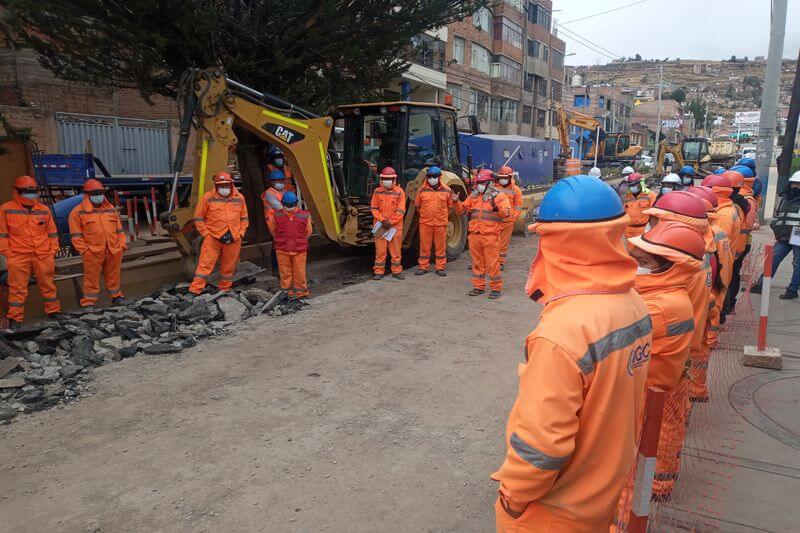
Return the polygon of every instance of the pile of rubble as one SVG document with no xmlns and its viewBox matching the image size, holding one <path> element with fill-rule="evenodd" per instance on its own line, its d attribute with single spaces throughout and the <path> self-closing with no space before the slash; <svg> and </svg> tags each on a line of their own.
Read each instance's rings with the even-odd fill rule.
<svg viewBox="0 0 800 533">
<path fill-rule="evenodd" d="M 163 287 L 158 293 L 124 306 L 104 309 L 91 313 L 65 315 L 63 319 L 43 323 L 38 326 L 0 335 L 0 424 L 22 413 L 32 412 L 70 401 L 88 392 L 86 372 L 94 367 L 138 355 L 157 355 L 177 353 L 194 346 L 203 338 L 223 334 L 232 326 L 256 315 L 265 314 L 277 316 L 294 312 L 306 305 L 304 301 L 287 301 L 285 292 L 272 293 L 256 288 L 193 297 L 187 293 L 188 283 Z"/>
</svg>

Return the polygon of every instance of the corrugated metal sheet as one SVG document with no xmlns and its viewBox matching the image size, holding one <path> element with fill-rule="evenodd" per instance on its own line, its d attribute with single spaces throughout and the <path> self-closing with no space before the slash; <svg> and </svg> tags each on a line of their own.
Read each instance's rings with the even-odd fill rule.
<svg viewBox="0 0 800 533">
<path fill-rule="evenodd" d="M 56 120 L 58 125 L 61 154 L 84 153 L 88 139 L 94 155 L 101 160 L 112 174 L 168 174 L 170 170 L 170 146 L 168 122 L 112 117 L 63 113 L 56 113 Z"/>
</svg>

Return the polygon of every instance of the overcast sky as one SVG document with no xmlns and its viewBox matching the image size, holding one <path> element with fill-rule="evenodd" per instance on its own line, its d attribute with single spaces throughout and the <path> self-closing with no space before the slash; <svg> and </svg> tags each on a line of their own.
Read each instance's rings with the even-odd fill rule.
<svg viewBox="0 0 800 533">
<path fill-rule="evenodd" d="M 610 62 L 616 54 L 627 57 L 640 53 L 643 58 L 726 59 L 733 55 L 738 57 L 767 55 L 769 36 L 771 2 L 767 0 L 648 0 L 613 12 L 571 23 L 567 22 L 633 3 L 637 0 L 554 0 L 554 19 L 565 27 L 558 27 L 559 36 L 567 42 L 567 52 L 577 54 L 566 59 L 568 65 L 584 65 Z M 800 44 L 800 0 L 788 0 L 788 13 L 783 58 L 796 58 Z M 579 43 L 574 33 L 606 49 L 594 51 Z"/>
</svg>

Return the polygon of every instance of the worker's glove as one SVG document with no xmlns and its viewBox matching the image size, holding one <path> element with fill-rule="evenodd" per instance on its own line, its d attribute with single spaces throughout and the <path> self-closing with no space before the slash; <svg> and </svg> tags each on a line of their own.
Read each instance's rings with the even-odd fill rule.
<svg viewBox="0 0 800 533">
<path fill-rule="evenodd" d="M 219 241 L 224 244 L 229 244 L 233 242 L 234 242 L 234 238 L 229 229 L 226 233 L 219 238 Z"/>
<path fill-rule="evenodd" d="M 391 222 L 387 219 L 385 219 L 381 221 L 381 224 L 383 228 L 388 229 L 392 227 L 392 226 Z"/>
</svg>

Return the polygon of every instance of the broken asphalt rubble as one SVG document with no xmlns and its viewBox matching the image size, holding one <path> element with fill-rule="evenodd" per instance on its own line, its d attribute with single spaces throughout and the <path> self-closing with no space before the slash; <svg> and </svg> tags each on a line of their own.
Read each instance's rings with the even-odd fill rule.
<svg viewBox="0 0 800 533">
<path fill-rule="evenodd" d="M 177 353 L 194 346 L 203 338 L 224 334 L 228 328 L 256 315 L 265 314 L 276 316 L 292 313 L 307 305 L 304 301 L 288 301 L 284 291 L 272 293 L 256 287 L 193 297 L 187 293 L 188 283 L 167 285 L 155 294 L 127 305 L 96 310 L 92 313 L 72 314 L 56 321 L 49 321 L 15 332 L 0 333 L 0 424 L 23 412 L 32 412 L 70 401 L 88 392 L 87 373 L 93 367 L 139 355 L 163 355 Z"/>
</svg>

